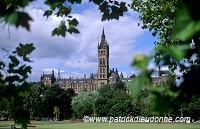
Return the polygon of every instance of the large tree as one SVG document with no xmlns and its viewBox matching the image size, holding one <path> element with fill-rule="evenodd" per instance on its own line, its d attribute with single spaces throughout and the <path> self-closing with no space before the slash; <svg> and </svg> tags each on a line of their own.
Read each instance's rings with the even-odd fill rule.
<svg viewBox="0 0 200 129">
<path fill-rule="evenodd" d="M 85 116 L 94 116 L 95 112 L 95 104 L 98 94 L 99 93 L 95 91 L 95 92 L 84 91 L 79 93 L 78 92 L 77 96 L 73 97 L 72 103 L 71 103 L 73 111 L 73 116 L 74 118 L 78 118 L 82 119 Z"/>
<path fill-rule="evenodd" d="M 140 70 L 141 70 L 141 75 L 139 75 L 133 84 L 137 87 L 139 93 L 145 78 L 147 80 L 147 84 L 144 86 L 151 85 L 151 76 L 154 71 L 146 69 L 149 62 L 152 58 L 153 55 L 158 67 L 168 66 L 171 71 L 175 73 L 171 75 L 175 75 L 179 80 L 180 78 L 183 80 L 178 86 L 173 84 L 169 87 L 163 88 L 162 87 L 154 89 L 153 93 L 157 96 L 157 103 L 159 103 L 162 105 L 169 105 L 167 106 L 163 106 L 165 109 L 161 111 L 157 104 L 157 109 L 164 114 L 169 111 L 170 107 L 170 103 L 174 103 L 174 100 L 182 102 L 186 100 L 190 101 L 193 95 L 197 95 L 200 88 L 198 85 L 198 76 L 200 73 L 200 50 L 200 18 L 198 14 L 200 2 L 193 0 L 189 1 L 185 0 L 169 0 L 167 1 L 163 0 L 149 1 L 137 0 L 133 0 L 131 6 L 132 9 L 140 14 L 139 18 L 142 22 L 142 28 L 147 29 L 152 32 L 152 35 L 158 38 L 155 42 L 155 52 L 151 56 L 137 55 L 132 65 Z M 177 72 L 178 69 L 178 75 Z"/>
<path fill-rule="evenodd" d="M 32 68 L 25 63 L 30 63 L 31 61 L 28 57 L 35 48 L 32 44 L 20 44 L 13 52 L 7 51 L 9 50 L 4 50 L 5 54 L 4 58 L 0 61 L 0 94 L 1 108 L 0 110 L 5 111 L 10 111 L 9 116 L 13 118 L 16 122 L 22 124 L 23 127 L 26 128 L 30 118 L 30 111 L 24 108 L 25 101 L 24 103 L 25 93 L 30 90 L 30 85 L 26 82 L 26 78 L 27 80 L 29 74 L 31 74 L 31 70 Z M 7 108 L 6 104 L 9 104 L 9 108 Z"/>
<path fill-rule="evenodd" d="M 120 116 L 127 116 L 131 114 L 135 114 L 134 111 L 134 107 L 133 105 L 131 96 L 124 91 L 124 89 L 116 89 L 112 88 L 108 85 L 105 85 L 101 87 L 99 91 L 99 95 L 97 99 L 95 104 L 96 108 L 96 114 L 99 116 L 111 116 L 115 117 Z M 120 85 L 124 85 L 123 83 Z M 119 86 L 120 88 L 123 86 Z M 119 85 L 118 83 L 117 85 Z"/>
</svg>

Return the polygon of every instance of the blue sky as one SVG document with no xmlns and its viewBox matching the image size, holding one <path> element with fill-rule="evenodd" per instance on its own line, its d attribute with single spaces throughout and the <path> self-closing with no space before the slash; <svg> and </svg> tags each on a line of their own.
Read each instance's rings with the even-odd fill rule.
<svg viewBox="0 0 200 129">
<path fill-rule="evenodd" d="M 92 73 L 97 73 L 97 46 L 101 36 L 103 27 L 104 27 L 105 31 L 106 39 L 109 44 L 110 48 L 110 56 L 109 60 L 110 64 L 110 69 L 117 68 L 119 72 L 123 72 L 125 76 L 129 76 L 134 73 L 137 74 L 137 73 L 131 65 L 134 55 L 139 53 L 142 54 L 147 54 L 154 49 L 154 45 L 153 43 L 156 39 L 146 30 L 144 30 L 137 26 L 139 21 L 138 14 L 129 9 L 129 10 L 124 17 L 120 17 L 119 21 L 115 20 L 101 22 L 101 14 L 97 7 L 93 4 L 86 1 L 82 1 L 84 5 L 77 5 L 73 6 L 74 9 L 72 15 L 79 20 L 79 24 L 78 28 L 81 33 L 72 35 L 68 34 L 65 38 L 61 37 L 51 37 L 51 31 L 60 23 L 58 22 L 64 18 L 59 18 L 55 16 L 50 16 L 49 18 L 43 17 L 44 10 L 49 8 L 43 4 L 41 0 L 30 3 L 26 10 L 33 19 L 35 21 L 30 22 L 31 28 L 30 32 L 22 28 L 17 29 L 11 25 L 10 28 L 11 37 L 7 39 L 9 34 L 7 29 L 0 30 L 0 48 L 4 48 L 8 50 L 12 50 L 20 43 L 34 43 L 36 50 L 32 53 L 30 57 L 34 62 L 30 64 L 33 68 L 32 73 L 29 78 L 29 81 L 39 81 L 40 76 L 43 72 L 50 73 L 54 68 L 56 75 L 59 68 L 61 72 L 61 77 L 65 78 L 74 77 L 83 77 L 84 73 L 88 76 Z M 150 64 L 150 67 L 153 67 L 153 64 Z M 3 56 L 3 52 L 0 52 L 1 55 Z"/>
</svg>

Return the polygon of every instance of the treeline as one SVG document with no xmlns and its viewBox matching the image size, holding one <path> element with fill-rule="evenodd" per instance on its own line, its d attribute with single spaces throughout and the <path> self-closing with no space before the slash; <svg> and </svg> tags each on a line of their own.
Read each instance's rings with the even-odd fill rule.
<svg viewBox="0 0 200 129">
<path fill-rule="evenodd" d="M 31 114 L 26 118 L 37 118 L 39 119 L 48 117 L 51 118 L 59 118 L 59 120 L 70 119 L 74 119 L 76 118 L 81 119 L 85 116 L 99 116 L 97 117 L 106 116 L 110 116 L 114 117 L 119 116 L 151 116 L 156 115 L 152 111 L 155 106 L 156 102 L 155 97 L 150 94 L 150 90 L 145 90 L 143 89 L 137 97 L 131 94 L 128 94 L 125 90 L 125 84 L 120 81 L 113 85 L 105 85 L 100 88 L 99 91 L 95 91 L 91 92 L 87 91 L 83 91 L 77 94 L 71 89 L 63 90 L 57 85 L 48 88 L 40 83 L 28 83 L 26 88 L 30 88 L 30 90 L 26 92 L 17 98 L 14 99 L 14 97 L 9 99 L 5 98 L 0 98 L 0 114 L 2 118 L 8 117 L 12 118 L 13 114 L 18 111 L 18 109 L 31 112 Z M 191 101 L 187 101 L 181 104 L 177 103 L 173 103 L 172 108 L 168 114 L 164 114 L 167 116 L 188 116 L 196 120 L 200 118 L 200 96 L 194 96 Z M 18 107 L 19 105 L 23 105 L 23 107 Z M 160 106 L 160 110 L 162 110 L 162 106 Z"/>
</svg>

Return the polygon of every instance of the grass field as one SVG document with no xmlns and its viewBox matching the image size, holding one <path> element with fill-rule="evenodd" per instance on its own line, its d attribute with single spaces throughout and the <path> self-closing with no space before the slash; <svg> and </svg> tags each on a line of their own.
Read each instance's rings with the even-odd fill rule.
<svg viewBox="0 0 200 129">
<path fill-rule="evenodd" d="M 31 124 L 36 126 L 34 129 L 200 129 L 200 124 L 196 124 L 176 123 L 155 123 L 110 123 L 112 124 L 106 123 L 78 123 L 60 122 L 46 122 L 36 121 L 38 122 L 33 121 Z M 9 121 L 0 121 L 0 129 L 9 129 L 11 128 L 10 124 L 11 125 L 15 122 Z M 29 129 L 32 129 L 30 126 Z"/>
</svg>

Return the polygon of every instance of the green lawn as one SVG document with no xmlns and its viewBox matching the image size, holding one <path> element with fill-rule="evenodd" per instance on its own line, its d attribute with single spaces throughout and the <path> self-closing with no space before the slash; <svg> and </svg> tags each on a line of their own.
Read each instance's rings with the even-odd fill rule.
<svg viewBox="0 0 200 129">
<path fill-rule="evenodd" d="M 106 123 L 77 123 L 59 122 L 32 122 L 32 125 L 36 125 L 36 127 L 32 129 L 200 129 L 200 124 L 195 124 L 177 123 L 167 123 L 163 124 L 159 123 L 110 123 L 112 124 Z M 10 125 L 14 123 L 12 122 L 0 122 L 0 129 L 10 129 Z"/>
</svg>

